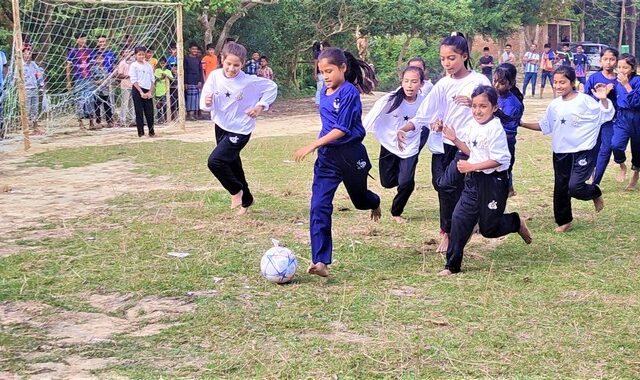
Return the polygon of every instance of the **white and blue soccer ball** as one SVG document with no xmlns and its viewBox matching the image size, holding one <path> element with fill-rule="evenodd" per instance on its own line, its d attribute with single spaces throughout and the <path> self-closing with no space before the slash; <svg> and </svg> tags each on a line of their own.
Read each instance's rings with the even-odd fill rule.
<svg viewBox="0 0 640 380">
<path fill-rule="evenodd" d="M 274 246 L 265 252 L 261 260 L 261 273 L 264 278 L 270 282 L 280 284 L 286 283 L 292 280 L 296 272 L 298 266 L 296 257 L 290 249 L 278 246 Z"/>
</svg>

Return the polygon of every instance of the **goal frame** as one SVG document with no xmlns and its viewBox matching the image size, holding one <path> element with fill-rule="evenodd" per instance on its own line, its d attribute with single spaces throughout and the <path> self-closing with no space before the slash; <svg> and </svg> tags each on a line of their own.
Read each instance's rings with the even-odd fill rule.
<svg viewBox="0 0 640 380">
<path fill-rule="evenodd" d="M 170 7 L 174 8 L 176 13 L 176 37 L 178 81 L 178 112 L 177 123 L 182 130 L 185 130 L 186 111 L 184 75 L 184 51 L 183 28 L 183 4 L 174 2 L 135 1 L 119 0 L 47 0 L 62 3 L 78 4 L 113 5 L 146 5 Z M 12 10 L 14 22 L 13 29 L 14 34 L 12 54 L 15 62 L 16 84 L 16 88 L 19 102 L 20 122 L 23 135 L 24 151 L 30 150 L 31 145 L 29 133 L 29 126 L 28 115 L 26 105 L 26 91 L 24 78 L 23 61 L 21 50 L 23 45 L 20 15 L 20 5 L 18 0 L 12 0 Z"/>
</svg>

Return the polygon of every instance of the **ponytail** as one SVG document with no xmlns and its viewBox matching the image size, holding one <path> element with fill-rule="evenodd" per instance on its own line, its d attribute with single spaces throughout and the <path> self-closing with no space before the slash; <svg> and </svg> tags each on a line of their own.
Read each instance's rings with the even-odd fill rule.
<svg viewBox="0 0 640 380">
<path fill-rule="evenodd" d="M 362 60 L 356 58 L 350 53 L 337 48 L 329 47 L 324 49 L 323 49 L 317 60 L 326 59 L 330 62 L 328 63 L 338 66 L 345 65 L 347 69 L 345 75 L 345 80 L 352 83 L 357 88 L 360 93 L 371 94 L 372 91 L 378 83 L 374 71 L 370 65 Z"/>
</svg>

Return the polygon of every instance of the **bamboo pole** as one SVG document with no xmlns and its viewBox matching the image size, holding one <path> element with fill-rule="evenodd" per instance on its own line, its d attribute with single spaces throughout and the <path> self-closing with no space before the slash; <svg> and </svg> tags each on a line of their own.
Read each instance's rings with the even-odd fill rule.
<svg viewBox="0 0 640 380">
<path fill-rule="evenodd" d="M 176 37 L 177 41 L 176 45 L 177 49 L 177 56 L 178 64 L 177 62 L 178 82 L 178 122 L 181 128 L 185 131 L 185 124 L 186 114 L 185 110 L 186 106 L 185 99 L 184 66 L 184 53 L 183 30 L 183 9 L 181 3 L 176 6 Z"/>
<path fill-rule="evenodd" d="M 29 123 L 26 106 L 26 90 L 24 80 L 24 66 L 22 52 L 23 44 L 20 20 L 20 13 L 18 0 L 12 0 L 13 16 L 13 30 L 14 34 L 13 53 L 13 58 L 15 63 L 16 81 L 20 112 L 20 120 L 24 138 L 23 140 L 25 152 L 29 150 L 31 146 L 29 134 Z"/>
<path fill-rule="evenodd" d="M 165 78 L 164 80 L 165 82 L 166 90 L 165 99 L 166 97 L 165 116 L 165 122 L 169 124 L 172 120 L 171 103 L 170 78 Z"/>
<path fill-rule="evenodd" d="M 177 6 L 182 4 L 170 2 L 139 1 L 112 0 L 52 0 L 57 2 L 66 3 L 74 3 L 91 4 L 126 5 L 138 5 L 161 6 Z"/>
</svg>

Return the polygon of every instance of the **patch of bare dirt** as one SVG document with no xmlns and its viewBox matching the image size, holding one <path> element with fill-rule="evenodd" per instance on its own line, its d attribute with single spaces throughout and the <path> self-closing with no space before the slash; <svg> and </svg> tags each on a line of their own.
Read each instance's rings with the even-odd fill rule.
<svg viewBox="0 0 640 380">
<path fill-rule="evenodd" d="M 129 294 L 94 294 L 85 296 L 89 304 L 99 312 L 81 312 L 58 309 L 43 303 L 26 301 L 8 302 L 0 303 L 0 326 L 23 324 L 40 329 L 46 334 L 49 344 L 45 345 L 42 352 L 31 353 L 24 356 L 26 360 L 37 363 L 29 364 L 31 378 L 54 379 L 65 378 L 86 379 L 93 378 L 90 371 L 99 370 L 115 363 L 114 358 L 87 358 L 80 356 L 70 356 L 59 362 L 40 362 L 47 352 L 61 348 L 88 345 L 110 340 L 116 335 L 121 334 L 138 337 L 155 335 L 170 327 L 177 325 L 181 316 L 195 311 L 196 305 L 188 298 L 165 298 L 152 296 L 136 300 Z M 107 314 L 120 314 L 115 316 Z"/>
</svg>

